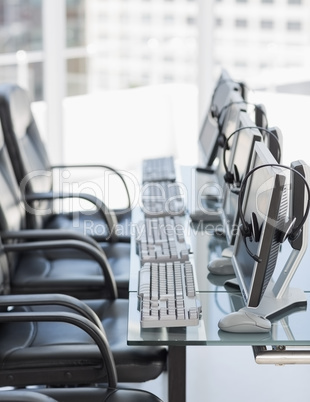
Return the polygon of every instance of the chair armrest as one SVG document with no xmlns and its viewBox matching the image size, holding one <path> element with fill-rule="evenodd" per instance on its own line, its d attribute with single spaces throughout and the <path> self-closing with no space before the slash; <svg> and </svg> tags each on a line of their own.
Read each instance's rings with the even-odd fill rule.
<svg viewBox="0 0 310 402">
<path fill-rule="evenodd" d="M 84 252 L 89 255 L 98 262 L 101 268 L 112 299 L 116 299 L 118 295 L 116 283 L 109 263 L 103 251 L 101 251 L 91 245 L 81 241 L 75 240 L 57 240 L 53 241 L 40 241 L 28 243 L 24 243 L 4 244 L 3 247 L 4 251 L 9 252 L 33 251 L 41 249 L 42 250 L 60 249 L 69 248 L 78 249 Z"/>
<path fill-rule="evenodd" d="M 105 334 L 102 324 L 97 315 L 87 304 L 80 300 L 74 297 L 68 295 L 55 293 L 52 294 L 41 294 L 1 295 L 0 300 L 0 307 L 21 306 L 28 306 L 51 305 L 58 305 L 69 308 L 73 310 L 78 313 L 92 322 Z"/>
<path fill-rule="evenodd" d="M 92 338 L 99 349 L 104 363 L 103 366 L 107 371 L 109 387 L 116 387 L 117 383 L 117 374 L 114 359 L 107 339 L 104 333 L 94 324 L 86 318 L 73 313 L 65 312 L 7 312 L 3 313 L 0 313 L 0 323 L 23 322 L 64 322 L 79 327 L 84 331 Z"/>
<path fill-rule="evenodd" d="M 50 200 L 54 201 L 56 199 L 77 198 L 84 199 L 90 202 L 97 207 L 107 224 L 110 233 L 106 240 L 117 241 L 118 237 L 115 231 L 117 227 L 118 221 L 115 212 L 107 207 L 104 202 L 99 199 L 91 194 L 81 193 L 61 193 L 49 192 L 47 193 L 37 193 L 25 194 L 24 197 L 25 203 L 27 203 L 26 208 L 33 209 L 27 204 L 30 202 L 40 200 Z M 47 213 L 44 210 L 42 214 Z M 50 213 L 52 211 L 47 211 Z"/>
<path fill-rule="evenodd" d="M 48 240 L 60 240 L 64 239 L 75 240 L 83 241 L 91 245 L 96 248 L 102 252 L 103 251 L 98 242 L 91 237 L 90 236 L 81 234 L 72 230 L 46 229 L 23 229 L 25 230 L 13 231 L 6 231 L 0 232 L 0 236 L 2 240 L 12 239 L 19 240 L 35 241 Z"/>
<path fill-rule="evenodd" d="M 116 174 L 120 179 L 124 185 L 128 200 L 128 208 L 132 207 L 131 206 L 131 201 L 129 192 L 128 187 L 125 180 L 123 176 L 119 171 L 112 167 L 108 165 L 98 164 L 72 164 L 70 165 L 52 165 L 51 168 L 54 169 L 59 169 L 80 168 L 87 168 L 98 169 L 109 170 Z"/>
</svg>

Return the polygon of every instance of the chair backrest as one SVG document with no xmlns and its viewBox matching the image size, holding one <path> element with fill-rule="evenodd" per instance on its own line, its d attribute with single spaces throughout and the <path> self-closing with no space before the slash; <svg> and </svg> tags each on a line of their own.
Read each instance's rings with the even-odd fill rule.
<svg viewBox="0 0 310 402">
<path fill-rule="evenodd" d="M 0 186 L 1 190 L 0 199 L 0 231 L 11 230 L 19 230 L 26 227 L 26 223 L 25 218 L 26 212 L 22 201 L 20 189 L 16 180 L 6 145 L 3 136 L 0 123 Z"/>
<path fill-rule="evenodd" d="M 1 296 L 2 295 L 9 294 L 11 289 L 10 282 L 10 269 L 7 254 L 4 252 L 1 239 L 0 240 L 0 298 Z M 7 309 L 0 307 L 0 312 L 4 311 Z"/>
<path fill-rule="evenodd" d="M 48 192 L 52 190 L 53 180 L 51 170 L 51 166 L 45 146 L 41 138 L 31 110 L 31 103 L 27 91 L 15 84 L 0 84 L 0 117 L 2 125 L 4 137 L 17 181 L 24 188 L 27 193 L 40 192 Z M 28 216 L 29 222 L 30 227 L 40 227 L 44 218 L 37 216 Z M 37 208 L 48 208 L 48 201 L 41 202 L 36 205 Z"/>
<path fill-rule="evenodd" d="M 1 190 L 0 197 L 0 231 L 4 232 L 7 231 L 17 231 L 26 228 L 26 212 L 25 205 L 22 199 L 20 189 L 16 179 L 3 135 L 1 123 L 0 125 L 0 186 Z M 16 257 L 13 253 L 8 256 L 9 259 L 11 270 L 15 267 Z M 1 282 L 0 287 L 3 287 Z"/>
</svg>

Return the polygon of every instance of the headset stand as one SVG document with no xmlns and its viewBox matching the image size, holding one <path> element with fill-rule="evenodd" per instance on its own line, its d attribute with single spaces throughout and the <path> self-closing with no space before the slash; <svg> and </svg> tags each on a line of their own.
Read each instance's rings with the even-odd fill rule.
<svg viewBox="0 0 310 402">
<path fill-rule="evenodd" d="M 261 315 L 267 318 L 270 318 L 282 312 L 284 312 L 292 308 L 300 307 L 305 308 L 307 303 L 305 294 L 303 290 L 296 288 L 290 288 L 289 285 L 306 251 L 308 242 L 308 225 L 304 225 L 302 236 L 303 236 L 303 240 L 300 250 L 293 249 L 286 263 L 275 282 L 271 281 L 270 282 L 258 307 L 256 308 L 250 308 L 244 307 L 254 313 Z"/>
</svg>

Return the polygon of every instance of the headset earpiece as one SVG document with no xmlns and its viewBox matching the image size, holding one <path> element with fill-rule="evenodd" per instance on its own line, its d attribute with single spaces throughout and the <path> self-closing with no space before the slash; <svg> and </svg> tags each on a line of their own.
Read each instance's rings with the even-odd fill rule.
<svg viewBox="0 0 310 402">
<path fill-rule="evenodd" d="M 234 173 L 227 171 L 224 175 L 224 179 L 227 184 L 233 184 L 238 188 L 239 188 L 241 183 L 240 181 L 240 177 L 238 169 L 236 165 L 234 163 Z"/>
<path fill-rule="evenodd" d="M 296 240 L 299 235 L 300 235 L 301 231 L 298 231 L 298 234 L 295 234 L 293 231 L 295 224 L 296 220 L 295 216 L 294 218 L 289 220 L 284 223 L 282 228 L 279 228 L 279 236 L 278 240 L 281 244 L 282 243 L 287 239 L 294 240 Z"/>
<path fill-rule="evenodd" d="M 217 139 L 217 142 L 220 147 L 223 148 L 226 146 L 225 150 L 226 149 L 229 150 L 229 147 L 226 140 L 226 136 L 224 134 L 220 133 Z"/>
<path fill-rule="evenodd" d="M 210 109 L 211 113 L 211 116 L 215 119 L 219 118 L 218 117 L 218 109 L 216 105 L 212 105 Z"/>
<path fill-rule="evenodd" d="M 256 242 L 259 242 L 260 238 L 260 235 L 261 231 L 259 227 L 257 218 L 256 214 L 252 212 L 251 217 L 251 228 L 253 240 Z"/>
<path fill-rule="evenodd" d="M 229 171 L 227 171 L 224 175 L 224 179 L 226 183 L 231 184 L 235 183 L 234 182 L 234 175 Z"/>
<path fill-rule="evenodd" d="M 242 225 L 241 223 L 239 227 L 242 237 L 244 238 L 251 237 L 251 229 L 249 224 L 245 221 Z"/>
<path fill-rule="evenodd" d="M 239 172 L 237 167 L 234 163 L 234 182 L 236 186 L 236 187 L 240 187 L 241 184 Z"/>
<path fill-rule="evenodd" d="M 298 238 L 301 234 L 302 233 L 302 229 L 300 229 L 294 232 L 291 232 L 288 236 L 288 240 L 292 242 L 293 242 L 298 239 Z"/>
<path fill-rule="evenodd" d="M 256 242 L 258 242 L 260 238 L 260 230 L 256 214 L 252 212 L 251 217 L 251 223 L 244 221 L 244 223 L 240 225 L 240 230 L 243 237 L 245 238 L 249 237 L 250 238 Z"/>
<path fill-rule="evenodd" d="M 246 249 L 248 253 L 255 261 L 259 263 L 262 261 L 260 257 L 253 253 L 251 251 L 248 246 L 246 238 L 247 240 L 248 236 L 252 242 L 253 239 L 255 242 L 259 242 L 260 238 L 260 234 L 261 232 L 259 227 L 257 218 L 255 213 L 251 213 L 251 223 L 249 224 L 248 222 L 244 221 L 239 227 L 243 240 Z"/>
</svg>

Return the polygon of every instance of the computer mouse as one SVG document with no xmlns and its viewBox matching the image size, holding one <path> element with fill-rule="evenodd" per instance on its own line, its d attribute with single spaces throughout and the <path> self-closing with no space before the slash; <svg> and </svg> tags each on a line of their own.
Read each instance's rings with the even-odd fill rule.
<svg viewBox="0 0 310 402">
<path fill-rule="evenodd" d="M 232 263 L 231 258 L 225 257 L 220 257 L 213 260 L 209 263 L 207 267 L 212 274 L 217 275 L 234 275 L 234 271 Z"/>
<path fill-rule="evenodd" d="M 271 328 L 271 322 L 266 318 L 257 314 L 244 310 L 239 310 L 239 311 L 228 314 L 219 321 L 218 325 L 220 329 L 227 332 L 240 333 L 254 333 L 269 332 Z"/>
</svg>

